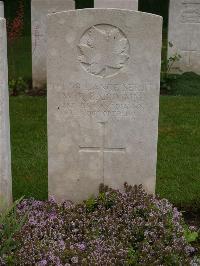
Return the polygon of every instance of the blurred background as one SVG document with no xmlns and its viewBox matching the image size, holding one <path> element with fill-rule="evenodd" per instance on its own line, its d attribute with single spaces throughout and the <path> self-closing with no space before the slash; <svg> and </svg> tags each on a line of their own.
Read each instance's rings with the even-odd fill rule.
<svg viewBox="0 0 200 266">
<path fill-rule="evenodd" d="M 9 66 L 10 64 L 9 71 L 10 77 L 21 77 L 31 84 L 31 0 L 4 0 L 5 10 L 5 16 L 9 24 L 14 20 L 19 9 L 20 3 L 23 2 L 23 12 L 24 12 L 23 16 L 24 20 L 23 22 L 23 26 L 20 38 L 17 38 L 14 42 L 9 45 L 8 53 L 9 59 Z M 145 12 L 162 15 L 164 19 L 164 40 L 165 44 L 166 36 L 166 32 L 168 20 L 168 10 L 169 0 L 139 0 L 139 10 Z M 76 0 L 76 9 L 87 8 L 93 8 L 93 0 Z M 13 54 L 14 54 L 15 59 L 12 63 Z M 164 45 L 164 51 L 166 46 Z"/>
</svg>

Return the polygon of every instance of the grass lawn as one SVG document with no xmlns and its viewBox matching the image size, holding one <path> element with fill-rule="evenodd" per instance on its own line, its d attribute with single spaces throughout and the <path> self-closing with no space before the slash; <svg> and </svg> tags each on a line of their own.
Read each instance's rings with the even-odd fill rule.
<svg viewBox="0 0 200 266">
<path fill-rule="evenodd" d="M 29 97 L 11 97 L 10 100 L 11 132 L 12 152 L 12 164 L 13 186 L 13 193 L 15 200 L 24 195 L 27 197 L 34 197 L 39 199 L 43 199 L 47 198 L 47 137 L 46 114 L 46 98 L 39 97 L 35 98 Z"/>
<path fill-rule="evenodd" d="M 200 142 L 200 97 L 161 96 L 160 103 L 159 139 L 158 152 L 157 183 L 157 193 L 162 197 L 168 198 L 172 202 L 178 205 L 191 206 L 196 206 L 200 205 L 200 150 L 199 146 Z M 38 97 L 24 97 L 10 97 L 12 153 L 13 187 L 14 197 L 16 199 L 23 195 L 40 199 L 45 199 L 47 196 L 47 144 L 46 111 L 46 98 Z"/>
<path fill-rule="evenodd" d="M 179 205 L 195 207 L 196 206 L 200 206 L 200 130 L 200 97 L 181 97 L 169 96 L 167 97 L 161 97 L 160 108 L 159 137 L 158 154 L 157 177 L 157 192 L 162 197 L 167 198 L 174 203 Z"/>
</svg>

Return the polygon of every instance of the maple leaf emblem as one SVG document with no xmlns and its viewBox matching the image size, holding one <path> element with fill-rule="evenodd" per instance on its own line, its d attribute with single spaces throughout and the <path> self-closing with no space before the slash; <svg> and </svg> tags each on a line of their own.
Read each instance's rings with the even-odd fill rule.
<svg viewBox="0 0 200 266">
<path fill-rule="evenodd" d="M 94 26 L 87 31 L 81 39 L 80 43 L 78 47 L 80 52 L 79 60 L 86 71 L 92 74 L 97 75 L 102 77 L 106 77 L 117 73 L 125 64 L 129 58 L 129 43 L 127 39 L 120 29 L 116 27 L 108 25 L 98 25 Z"/>
</svg>

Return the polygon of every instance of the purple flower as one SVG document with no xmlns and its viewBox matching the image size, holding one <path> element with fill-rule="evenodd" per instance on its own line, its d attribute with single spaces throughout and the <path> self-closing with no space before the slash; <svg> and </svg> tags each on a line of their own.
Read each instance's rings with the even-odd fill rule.
<svg viewBox="0 0 200 266">
<path fill-rule="evenodd" d="M 81 243 L 80 244 L 76 244 L 76 245 L 79 250 L 84 251 L 86 248 L 85 244 Z"/>
<path fill-rule="evenodd" d="M 43 266 L 47 265 L 47 260 L 45 259 L 39 262 L 39 266 Z"/>
</svg>

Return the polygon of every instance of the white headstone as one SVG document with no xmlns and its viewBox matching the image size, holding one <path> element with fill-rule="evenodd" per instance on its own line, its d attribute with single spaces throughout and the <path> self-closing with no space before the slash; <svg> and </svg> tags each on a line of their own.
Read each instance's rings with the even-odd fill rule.
<svg viewBox="0 0 200 266">
<path fill-rule="evenodd" d="M 47 62 L 48 106 L 49 182 L 49 195 L 55 196 L 58 201 L 65 199 L 80 201 L 98 192 L 99 184 L 104 183 L 114 188 L 122 188 L 125 181 L 132 185 L 142 183 L 149 192 L 155 192 L 156 170 L 159 99 L 161 53 L 162 18 L 155 15 L 132 11 L 113 9 L 82 9 L 84 10 L 71 11 L 54 14 L 48 17 L 48 51 Z"/>
<path fill-rule="evenodd" d="M 0 210 L 7 208 L 11 204 L 12 200 L 12 190 L 11 167 L 10 144 L 10 133 L 9 112 L 9 107 L 8 84 L 8 80 L 7 57 L 7 43 L 6 24 L 6 20 L 0 17 Z"/>
<path fill-rule="evenodd" d="M 0 18 L 4 18 L 4 2 L 2 1 L 0 1 Z"/>
<path fill-rule="evenodd" d="M 168 53 L 168 57 L 173 57 L 176 53 L 181 56 L 181 60 L 177 62 L 173 65 L 172 72 L 189 72 L 193 71 L 200 75 L 200 0 L 171 0 L 170 3 L 169 16 L 168 39 L 169 42 L 172 43 L 173 47 L 169 46 Z"/>
<path fill-rule="evenodd" d="M 32 0 L 31 5 L 31 9 L 32 31 L 32 70 L 33 88 L 38 89 L 44 89 L 46 86 L 46 48 L 47 50 L 46 43 L 46 18 L 47 14 L 56 12 L 61 11 L 70 10 L 75 8 L 75 4 L 74 0 Z"/>
<path fill-rule="evenodd" d="M 138 10 L 138 0 L 94 0 L 94 7 L 97 8 L 114 8 L 125 9 L 134 10 Z"/>
</svg>

